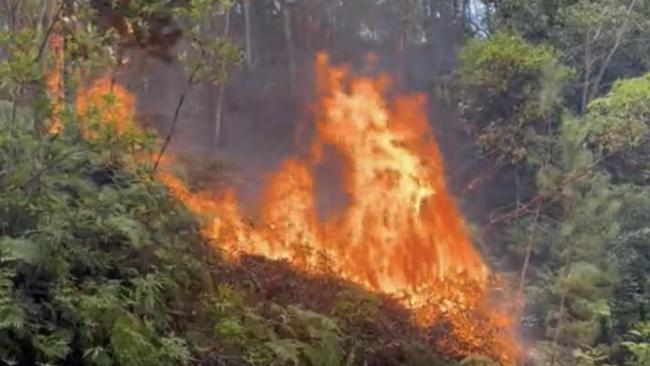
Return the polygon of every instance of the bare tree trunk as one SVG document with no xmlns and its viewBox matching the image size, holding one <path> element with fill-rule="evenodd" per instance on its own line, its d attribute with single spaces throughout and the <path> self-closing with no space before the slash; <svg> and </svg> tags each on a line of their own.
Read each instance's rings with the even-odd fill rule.
<svg viewBox="0 0 650 366">
<path fill-rule="evenodd" d="M 11 1 L 9 0 L 4 0 L 2 4 L 4 9 L 3 10 L 7 16 L 8 28 L 13 34 L 18 30 L 20 25 L 21 5 L 24 1 L 18 0 Z"/>
<path fill-rule="evenodd" d="M 152 174 L 155 174 L 161 162 L 175 132 L 178 122 L 180 118 L 180 113 L 185 103 L 188 94 L 191 88 L 196 82 L 195 78 L 200 68 L 201 63 L 197 63 L 192 71 L 190 75 L 187 79 L 185 86 L 177 103 L 174 114 L 173 120 L 168 133 L 166 137 L 155 161 L 152 170 Z"/>
<path fill-rule="evenodd" d="M 45 34 L 45 30 L 48 29 L 49 23 L 53 17 L 54 13 L 54 2 L 45 0 L 41 2 L 42 8 L 39 18 L 39 22 L 37 26 L 37 33 L 39 36 Z"/>
<path fill-rule="evenodd" d="M 398 52 L 403 56 L 404 51 L 405 51 L 409 36 L 408 33 L 409 33 L 410 19 L 409 8 L 402 14 L 401 25 L 401 31 L 399 36 L 398 45 Z"/>
<path fill-rule="evenodd" d="M 550 362 L 550 366 L 555 366 L 557 358 L 557 350 L 560 334 L 561 336 L 562 327 L 564 326 L 566 302 L 570 289 L 567 283 L 566 286 L 567 286 L 562 295 L 559 311 L 558 317 L 558 321 L 556 326 L 555 333 L 553 338 L 551 359 Z M 570 271 L 566 277 L 566 283 L 570 277 Z"/>
<path fill-rule="evenodd" d="M 254 67 L 252 52 L 252 41 L 250 11 L 251 4 L 250 1 L 252 0 L 243 0 L 243 10 L 245 25 L 245 52 L 246 64 L 248 71 L 252 71 Z"/>
<path fill-rule="evenodd" d="M 64 58 L 64 48 L 65 42 L 63 33 L 60 24 L 54 23 L 56 19 L 52 19 L 49 34 L 44 40 L 46 45 L 40 55 L 41 58 L 45 52 L 45 47 L 53 56 L 54 60 L 54 64 L 52 68 L 46 72 L 44 79 L 47 96 L 51 104 L 51 115 L 45 127 L 49 133 L 55 134 L 61 131 L 62 127 L 59 115 L 62 112 L 65 99 L 65 89 L 63 83 L 63 78 L 65 65 Z M 62 13 L 65 6 L 62 0 L 56 1 L 57 13 Z"/>
<path fill-rule="evenodd" d="M 518 315 L 523 310 L 524 292 L 527 273 L 534 244 L 538 227 L 538 223 L 541 209 L 541 204 L 538 204 L 534 215 L 533 221 L 529 230 L 529 235 L 527 241 L 527 245 L 524 262 L 522 268 L 520 275 L 518 288 L 517 295 L 517 299 L 518 307 L 517 305 Z"/>
<path fill-rule="evenodd" d="M 53 46 L 52 37 L 55 33 L 60 35 L 60 30 L 57 26 L 63 11 L 62 2 L 60 1 L 43 0 L 43 11 L 41 15 L 38 32 L 40 45 L 37 52 L 35 61 L 38 66 L 39 75 L 42 75 L 45 88 L 42 90 L 38 90 L 38 92 L 54 101 L 54 97 L 57 93 L 54 89 L 59 83 L 54 79 L 58 77 L 54 69 L 47 70 L 46 60 L 48 56 L 48 52 L 54 51 Z M 33 112 L 34 118 L 33 132 L 38 137 L 52 125 L 51 120 L 47 120 L 40 108 L 34 108 Z M 56 63 L 58 61 L 55 56 Z"/>
<path fill-rule="evenodd" d="M 62 56 L 63 63 L 62 85 L 64 92 L 64 100 L 65 104 L 70 110 L 74 110 L 75 98 L 75 79 L 78 79 L 80 70 L 79 69 L 75 70 L 73 68 L 72 59 Z M 63 7 L 63 19 L 71 19 L 70 30 L 72 32 L 80 32 L 81 25 L 74 16 L 75 12 L 75 0 L 64 0 Z M 64 53 L 69 49 L 70 43 L 66 41 L 65 35 L 63 38 L 63 47 Z"/>
<path fill-rule="evenodd" d="M 462 20 L 462 28 L 465 33 L 469 29 L 468 25 L 470 21 L 470 16 L 469 12 L 470 8 L 469 0 L 463 0 L 462 5 L 461 12 L 460 16 L 462 17 L 461 22 Z"/>
<path fill-rule="evenodd" d="M 582 90 L 581 107 L 581 112 L 584 113 L 586 109 L 588 103 L 590 86 L 591 70 L 591 51 L 589 35 L 587 35 L 585 42 L 586 42 L 585 49 L 585 58 L 584 62 L 585 69 L 584 73 Z"/>
<path fill-rule="evenodd" d="M 637 1 L 638 0 L 632 0 L 629 5 L 626 11 L 626 17 L 624 22 L 619 28 L 616 34 L 616 37 L 613 45 L 602 64 L 594 81 L 590 95 L 591 100 L 592 99 L 597 96 L 604 76 L 606 71 L 619 48 L 622 44 L 629 20 L 631 17 L 631 13 Z"/>
<path fill-rule="evenodd" d="M 307 16 L 307 21 L 308 31 L 306 37 L 306 45 L 307 49 L 312 49 L 313 39 L 313 35 L 315 34 L 314 27 L 314 18 L 313 16 L 310 12 Z"/>
<path fill-rule="evenodd" d="M 412 22 L 412 18 L 414 9 L 412 8 L 414 5 L 412 1 L 404 1 L 402 5 L 400 17 L 400 26 L 401 28 L 398 36 L 397 45 L 397 55 L 398 69 L 397 73 L 400 79 L 404 80 L 407 74 L 406 59 L 406 51 L 409 39 L 409 33 Z"/>
<path fill-rule="evenodd" d="M 283 3 L 282 10 L 285 38 L 287 50 L 288 63 L 289 73 L 289 89 L 290 95 L 293 95 L 295 87 L 295 78 L 296 70 L 295 57 L 295 53 L 293 41 L 293 37 L 291 23 L 291 13 L 290 4 L 285 0 Z"/>
<path fill-rule="evenodd" d="M 219 145 L 221 135 L 222 125 L 223 108 L 226 91 L 226 80 L 225 76 L 226 72 L 226 61 L 224 60 L 221 66 L 221 73 L 223 77 L 220 81 L 219 87 L 219 91 L 215 118 L 214 133 L 213 142 L 213 146 L 216 150 Z M 230 30 L 230 10 L 228 10 L 225 15 L 224 37 L 228 37 Z"/>
<path fill-rule="evenodd" d="M 327 16 L 327 27 L 325 39 L 325 47 L 332 47 L 334 42 L 334 32 L 336 24 L 336 14 L 335 5 L 331 4 L 326 8 Z"/>
</svg>

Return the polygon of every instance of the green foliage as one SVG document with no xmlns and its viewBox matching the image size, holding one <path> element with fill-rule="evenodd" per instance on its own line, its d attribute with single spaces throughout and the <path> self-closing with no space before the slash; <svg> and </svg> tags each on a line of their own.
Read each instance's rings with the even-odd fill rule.
<svg viewBox="0 0 650 366">
<path fill-rule="evenodd" d="M 601 151 L 608 153 L 627 151 L 637 148 L 646 141 L 648 133 L 648 115 L 650 111 L 650 75 L 616 82 L 607 96 L 597 99 L 590 103 L 587 113 L 584 118 L 585 128 L 589 141 L 596 145 Z"/>
<path fill-rule="evenodd" d="M 560 59 L 575 70 L 578 77 L 571 88 L 573 92 L 566 106 L 572 110 L 583 112 L 589 102 L 607 90 L 612 82 L 623 77 L 636 76 L 646 72 L 648 67 L 645 56 L 650 45 L 648 38 L 648 18 L 650 7 L 646 1 L 624 0 L 572 0 L 568 1 L 546 0 L 521 1 L 513 0 L 486 0 L 493 6 L 488 17 L 492 32 L 508 29 L 537 44 L 551 44 L 558 50 Z"/>
<path fill-rule="evenodd" d="M 623 80 L 616 82 L 608 94 L 591 102 L 583 119 L 583 134 L 593 150 L 607 162 L 608 170 L 613 173 L 618 181 L 639 184 L 647 184 L 649 177 L 648 171 L 650 159 L 650 153 L 647 144 L 649 134 L 648 115 L 650 108 L 650 77 L 646 75 L 641 77 Z"/>
<path fill-rule="evenodd" d="M 525 245 L 529 241 L 531 224 L 536 226 L 526 293 L 528 300 L 525 325 L 541 333 L 547 343 L 538 343 L 540 363 L 548 364 L 553 357 L 557 365 L 616 365 L 622 326 L 620 308 L 622 301 L 618 301 L 615 295 L 623 284 L 623 279 L 632 267 L 634 253 L 629 253 L 631 240 L 644 233 L 647 225 L 645 205 L 637 197 L 643 189 L 621 184 L 615 184 L 607 172 L 600 169 L 599 162 L 602 156 L 598 151 L 586 147 L 590 137 L 585 119 L 565 115 L 558 133 L 546 155 L 538 158 L 540 167 L 536 170 L 536 192 L 544 198 L 540 216 L 536 220 L 529 212 L 505 227 L 510 253 L 516 257 L 518 262 L 523 261 Z"/>
<path fill-rule="evenodd" d="M 630 354 L 626 363 L 626 365 L 634 366 L 639 365 L 647 365 L 650 361 L 650 323 L 646 322 L 640 322 L 633 327 L 626 335 L 626 341 L 622 342 L 622 345 L 628 350 Z"/>
<path fill-rule="evenodd" d="M 207 269 L 197 256 L 199 246 L 193 221 L 181 208 L 166 197 L 165 190 L 144 176 L 133 175 L 123 168 L 128 161 L 106 153 L 111 146 L 86 143 L 71 133 L 43 145 L 29 134 L 21 134 L 18 141 L 6 139 L 0 145 L 0 156 L 12 156 L 11 160 L 2 159 L 3 174 L 0 180 L 3 192 L 0 196 L 0 244 L 3 273 L 0 342 L 4 359 L 27 364 L 32 356 L 38 363 L 83 362 L 90 364 L 147 364 L 158 365 L 187 364 L 191 350 L 173 334 L 184 330 L 173 325 L 173 319 L 167 315 L 185 298 L 191 296 L 193 288 L 201 287 L 201 272 Z"/>
<path fill-rule="evenodd" d="M 459 75 L 462 92 L 460 107 L 463 119 L 468 129 L 475 137 L 479 146 L 485 155 L 495 160 L 497 164 L 522 163 L 528 160 L 543 145 L 542 136 L 552 132 L 561 111 L 561 89 L 571 76 L 570 70 L 558 63 L 555 51 L 549 47 L 535 46 L 510 33 L 498 33 L 485 40 L 470 40 L 462 49 L 459 56 L 460 60 Z"/>
<path fill-rule="evenodd" d="M 279 337 L 268 342 L 267 345 L 282 364 L 318 366 L 350 366 L 354 358 L 353 352 L 345 361 L 342 342 L 339 328 L 332 320 L 319 314 L 294 307 L 284 309 L 277 307 L 275 309 L 284 321 L 285 332 L 292 335 L 292 338 Z"/>
<path fill-rule="evenodd" d="M 0 195 L 0 337 L 0 356 L 4 362 L 55 364 L 114 365 L 184 365 L 202 362 L 216 352 L 227 355 L 228 364 L 331 366 L 353 364 L 355 356 L 344 343 L 343 333 L 332 319 L 301 308 L 273 306 L 271 312 L 264 317 L 247 305 L 237 291 L 218 282 L 215 271 L 222 266 L 211 249 L 204 247 L 195 220 L 156 183 L 149 178 L 147 169 L 139 168 L 128 155 L 105 153 L 113 150 L 110 141 L 124 151 L 122 138 L 98 138 L 102 143 L 84 140 L 71 131 L 41 145 L 31 133 L 20 134 L 20 140 L 3 139 L 0 145 L 0 159 L 12 153 L 13 159 L 1 159 L 0 186 L 5 187 Z M 50 156 L 75 151 L 61 160 Z M 280 331 L 273 329 L 276 322 L 283 325 Z M 22 149 L 12 149 L 18 141 Z M 144 146 L 141 140 L 132 146 Z"/>
<path fill-rule="evenodd" d="M 242 62 L 243 56 L 239 48 L 227 39 L 227 34 L 217 37 L 213 35 L 220 32 L 215 29 L 213 19 L 230 11 L 232 4 L 229 0 L 192 0 L 185 6 L 175 7 L 172 11 L 173 18 L 182 31 L 185 39 L 189 40 L 189 46 L 179 53 L 179 58 L 186 69 L 190 83 L 201 81 L 212 82 L 218 84 L 225 82 L 227 75 L 226 71 Z"/>
<path fill-rule="evenodd" d="M 501 30 L 506 29 L 517 32 L 527 39 L 534 41 L 540 41 L 547 40 L 551 35 L 554 29 L 560 24 L 559 13 L 563 8 L 576 2 L 576 0 L 531 0 L 524 2 L 517 0 L 487 0 L 484 2 L 494 7 L 492 12 L 488 14 L 489 18 L 489 23 L 494 30 Z"/>
</svg>

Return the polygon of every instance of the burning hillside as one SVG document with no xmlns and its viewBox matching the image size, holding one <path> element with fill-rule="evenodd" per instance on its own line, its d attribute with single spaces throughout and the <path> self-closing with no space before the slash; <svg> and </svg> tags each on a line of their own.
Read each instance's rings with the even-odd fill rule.
<svg viewBox="0 0 650 366">
<path fill-rule="evenodd" d="M 351 77 L 348 68 L 331 66 L 325 55 L 320 55 L 316 65 L 318 99 L 314 116 L 314 136 L 308 156 L 287 158 L 269 178 L 262 192 L 256 215 L 252 221 L 244 216 L 234 193 L 221 191 L 193 192 L 164 168 L 156 174 L 192 212 L 208 217 L 202 233 L 219 249 L 235 260 L 244 255 L 257 255 L 276 260 L 285 260 L 295 268 L 308 274 L 329 274 L 357 284 L 368 290 L 391 296 L 413 313 L 415 323 L 431 332 L 434 346 L 455 358 L 477 353 L 490 355 L 505 365 L 513 364 L 516 351 L 509 316 L 491 308 L 488 302 L 489 271 L 471 244 L 462 219 L 446 190 L 441 159 L 437 145 L 428 127 L 424 97 L 419 95 L 385 98 L 390 83 L 385 76 L 376 79 Z M 332 148 L 337 154 L 343 189 L 348 203 L 342 210 L 324 219 L 317 214 L 314 171 L 323 158 L 324 148 Z M 88 105 L 100 89 L 108 89 L 107 83 L 97 83 L 77 98 L 79 106 Z M 114 104 L 114 108 L 131 106 L 129 102 Z M 121 89 L 115 94 L 118 99 L 127 94 Z"/>
</svg>

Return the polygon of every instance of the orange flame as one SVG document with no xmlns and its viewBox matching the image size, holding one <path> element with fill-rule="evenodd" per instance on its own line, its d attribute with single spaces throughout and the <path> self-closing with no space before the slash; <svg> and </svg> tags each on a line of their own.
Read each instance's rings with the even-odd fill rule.
<svg viewBox="0 0 650 366">
<path fill-rule="evenodd" d="M 320 55 L 316 63 L 318 95 L 315 135 L 309 159 L 291 158 L 283 162 L 277 172 L 271 175 L 262 193 L 255 225 L 245 218 L 233 192 L 191 192 L 183 182 L 165 170 L 157 172 L 158 178 L 169 187 L 171 193 L 197 214 L 208 218 L 203 228 L 204 235 L 234 260 L 241 254 L 256 254 L 272 259 L 284 259 L 306 273 L 333 274 L 370 290 L 393 296 L 404 306 L 412 310 L 419 325 L 436 330 L 433 344 L 453 356 L 460 357 L 476 353 L 489 355 L 504 365 L 515 364 L 516 346 L 511 330 L 511 318 L 488 305 L 489 271 L 470 242 L 463 221 L 446 190 L 440 152 L 428 126 L 423 95 L 400 96 L 387 101 L 388 78 L 350 78 L 346 68 L 329 66 L 326 55 Z M 314 170 L 321 157 L 324 146 L 334 147 L 340 157 L 344 189 L 349 202 L 341 212 L 325 220 L 319 219 L 316 208 Z M 114 104 L 123 113 L 133 107 L 131 102 Z M 114 85 L 122 101 L 128 93 Z M 98 83 L 97 92 L 107 87 L 106 83 Z"/>
<path fill-rule="evenodd" d="M 59 115 L 63 109 L 64 97 L 64 92 L 62 76 L 64 65 L 64 37 L 57 31 L 53 32 L 48 41 L 48 47 L 53 56 L 54 62 L 53 66 L 44 76 L 45 89 L 48 97 L 51 103 L 51 116 L 47 124 L 48 133 L 53 134 L 59 133 L 63 127 Z"/>
<path fill-rule="evenodd" d="M 134 98 L 132 94 L 122 87 L 116 84 L 109 78 L 101 78 L 94 81 L 88 86 L 79 91 L 75 103 L 76 114 L 83 123 L 87 123 L 90 120 L 96 120 L 108 125 L 115 129 L 118 134 L 122 134 L 128 129 L 134 127 L 133 123 L 134 113 Z M 87 126 L 81 126 L 86 137 L 90 137 L 91 133 Z"/>
</svg>

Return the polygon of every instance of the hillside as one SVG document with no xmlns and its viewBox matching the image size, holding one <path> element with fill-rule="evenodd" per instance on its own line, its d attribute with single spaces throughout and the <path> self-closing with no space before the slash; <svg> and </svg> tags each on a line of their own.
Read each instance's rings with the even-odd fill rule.
<svg viewBox="0 0 650 366">
<path fill-rule="evenodd" d="M 0 366 L 131 366 L 142 365 L 369 366 L 482 365 L 521 366 L 646 366 L 650 364 L 650 75 L 650 2 L 633 0 L 0 0 Z"/>
<path fill-rule="evenodd" d="M 83 138 L 71 123 L 62 134 L 39 140 L 23 127 L 10 128 L 4 120 L 0 142 L 0 184 L 2 275 L 0 303 L 0 354 L 3 363 L 20 365 L 47 364 L 84 365 L 307 365 L 319 366 L 352 365 L 446 365 L 428 345 L 427 336 L 412 325 L 409 314 L 393 302 L 335 278 L 305 276 L 286 265 L 252 257 L 235 264 L 224 262 L 214 248 L 207 246 L 199 231 L 200 219 L 189 213 L 182 204 L 169 195 L 166 187 L 152 179 L 147 168 L 132 157 L 147 145 L 147 136 L 134 133 L 117 136 L 111 128 L 96 126 L 93 140 Z"/>
</svg>

